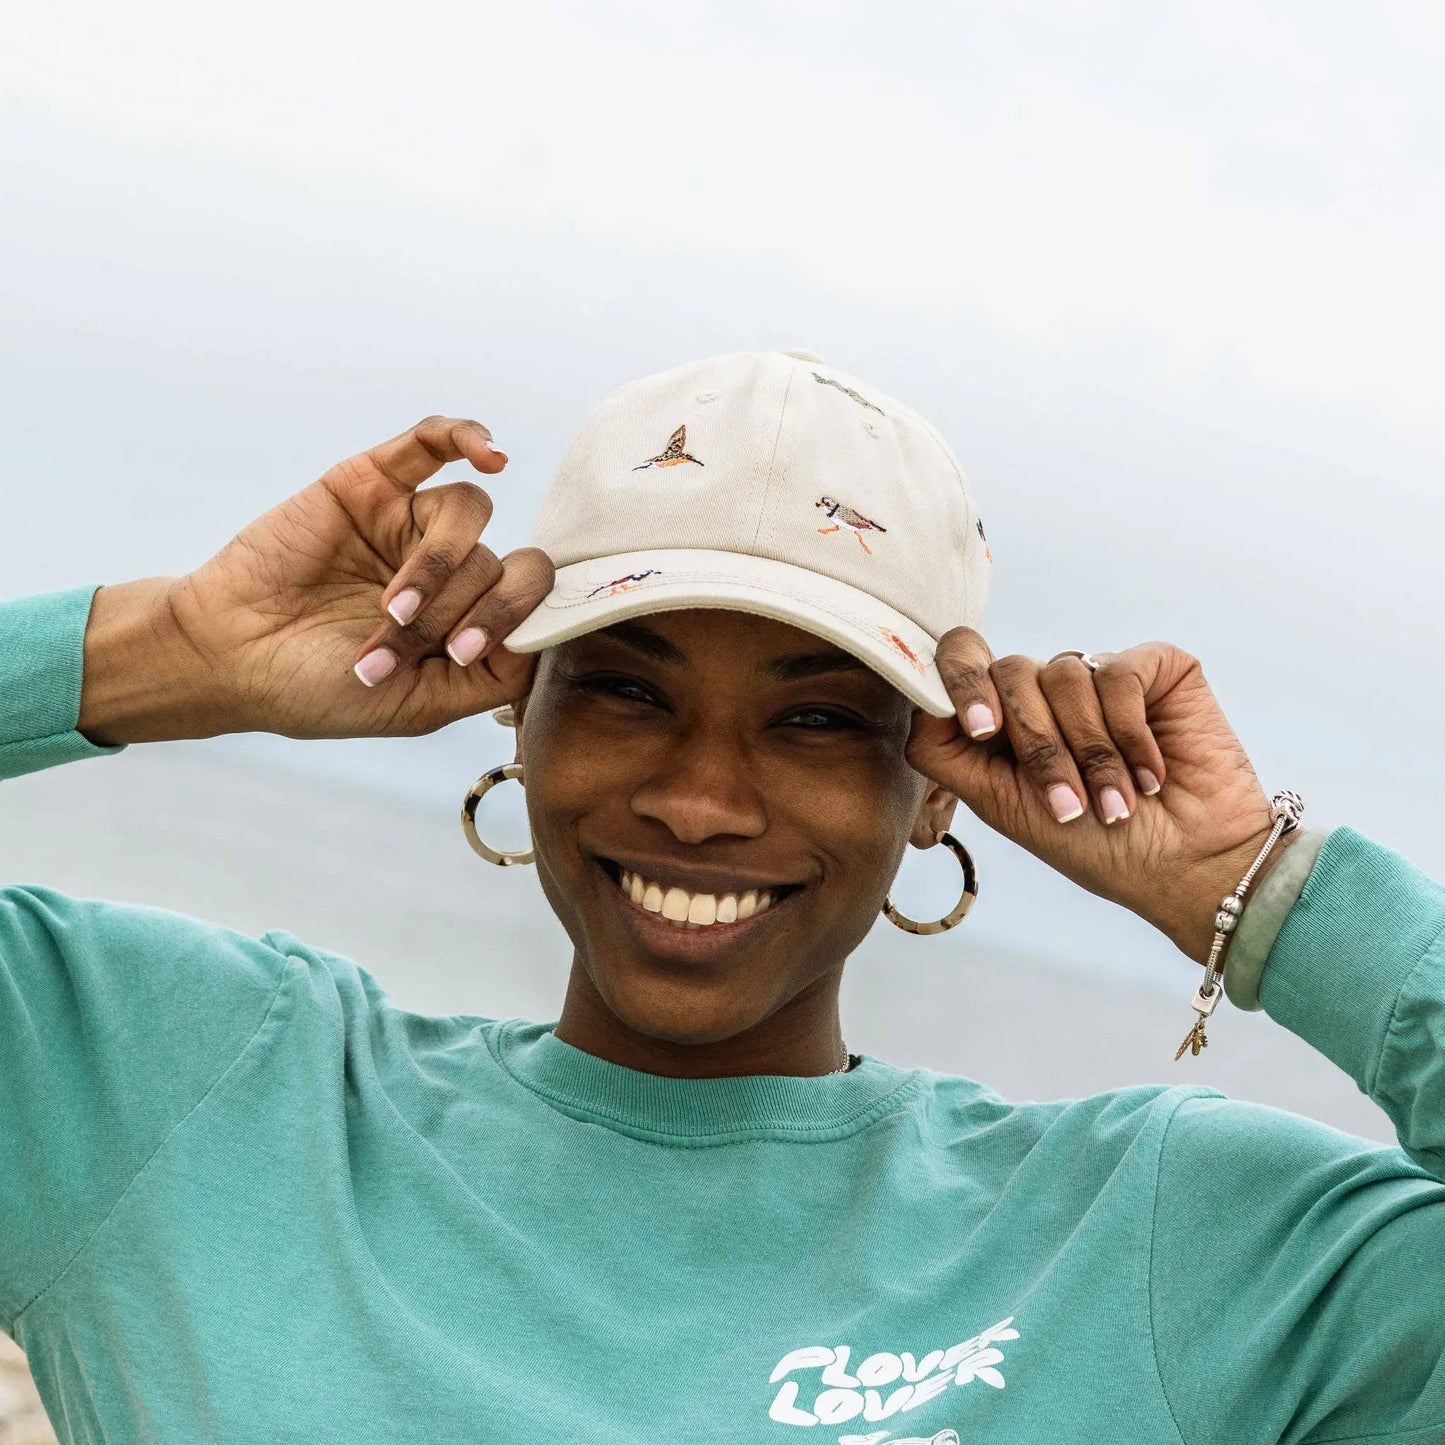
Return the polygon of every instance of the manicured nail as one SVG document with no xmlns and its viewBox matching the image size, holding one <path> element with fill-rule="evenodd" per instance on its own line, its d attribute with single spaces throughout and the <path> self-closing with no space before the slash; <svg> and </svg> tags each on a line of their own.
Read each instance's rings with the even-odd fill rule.
<svg viewBox="0 0 1445 1445">
<path fill-rule="evenodd" d="M 355 666 L 354 670 L 359 679 L 368 686 L 374 686 L 389 675 L 397 665 L 397 656 L 388 648 L 378 647 L 365 655 Z"/>
<path fill-rule="evenodd" d="M 1108 824 L 1127 818 L 1129 814 L 1124 798 L 1118 789 L 1111 786 L 1102 789 L 1100 796 L 1104 822 Z"/>
<path fill-rule="evenodd" d="M 1058 784 L 1049 789 L 1047 796 L 1049 804 L 1059 822 L 1064 823 L 1082 815 L 1084 808 L 1077 795 L 1069 785 Z"/>
<path fill-rule="evenodd" d="M 1161 785 L 1156 776 L 1147 768 L 1142 766 L 1135 769 L 1137 779 L 1139 783 L 1140 790 L 1146 795 L 1152 796 L 1160 791 Z"/>
<path fill-rule="evenodd" d="M 979 737 L 993 731 L 996 725 L 993 713 L 987 705 L 977 702 L 968 707 L 966 713 L 967 728 L 971 737 Z"/>
<path fill-rule="evenodd" d="M 480 655 L 486 644 L 486 632 L 478 627 L 467 627 L 447 646 L 447 651 L 454 661 L 463 666 L 470 664 Z"/>
<path fill-rule="evenodd" d="M 387 606 L 387 610 L 399 625 L 406 625 L 415 615 L 423 597 L 418 589 L 410 587 L 397 594 Z"/>
</svg>

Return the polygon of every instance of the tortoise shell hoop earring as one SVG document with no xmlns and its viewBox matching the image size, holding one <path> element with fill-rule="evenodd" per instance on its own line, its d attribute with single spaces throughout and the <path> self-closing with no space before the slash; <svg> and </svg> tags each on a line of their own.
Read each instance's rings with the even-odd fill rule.
<svg viewBox="0 0 1445 1445">
<path fill-rule="evenodd" d="M 524 785 L 522 764 L 508 763 L 494 767 L 477 779 L 470 789 L 462 805 L 461 818 L 463 830 L 472 849 L 485 860 L 499 866 L 507 866 L 533 863 L 535 855 L 532 850 L 509 852 L 493 849 L 480 838 L 476 828 L 475 813 L 481 798 L 496 784 L 505 780 L 516 780 Z"/>
<path fill-rule="evenodd" d="M 957 859 L 963 871 L 964 881 L 962 894 L 953 909 L 941 918 L 931 922 L 919 922 L 906 917 L 893 906 L 890 899 L 886 897 L 881 911 L 888 920 L 900 929 L 913 934 L 936 934 L 956 926 L 970 910 L 978 896 L 977 872 L 972 857 L 964 845 L 948 831 L 941 831 L 936 834 L 937 841 L 949 849 Z"/>
</svg>

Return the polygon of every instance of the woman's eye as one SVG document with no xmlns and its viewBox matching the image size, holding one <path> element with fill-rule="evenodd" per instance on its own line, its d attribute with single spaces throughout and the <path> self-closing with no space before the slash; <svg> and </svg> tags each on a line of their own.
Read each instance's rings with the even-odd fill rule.
<svg viewBox="0 0 1445 1445">
<path fill-rule="evenodd" d="M 576 679 L 572 685 L 582 690 L 616 696 L 627 701 L 651 701 L 652 697 L 648 689 L 638 681 L 626 678 L 604 676 Z"/>
<path fill-rule="evenodd" d="M 626 700 L 647 701 L 653 701 L 652 696 L 645 687 L 637 683 L 619 682 L 611 685 L 609 690 Z"/>
<path fill-rule="evenodd" d="M 790 715 L 790 719 L 805 718 L 822 720 L 822 725 L 811 724 L 801 730 L 808 731 L 825 731 L 833 727 L 856 728 L 862 725 L 845 714 L 828 709 L 809 708 L 800 710 Z"/>
<path fill-rule="evenodd" d="M 783 723 L 798 732 L 820 733 L 839 730 L 876 731 L 876 726 L 831 708 L 811 707 L 796 710 L 783 718 Z M 628 702 L 654 704 L 658 701 L 649 687 L 635 679 L 620 676 L 602 675 L 570 679 L 570 685 L 579 691 L 604 695 Z"/>
</svg>

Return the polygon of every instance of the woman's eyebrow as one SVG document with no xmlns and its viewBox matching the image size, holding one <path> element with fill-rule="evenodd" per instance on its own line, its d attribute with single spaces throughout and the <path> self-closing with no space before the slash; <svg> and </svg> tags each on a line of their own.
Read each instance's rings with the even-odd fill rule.
<svg viewBox="0 0 1445 1445">
<path fill-rule="evenodd" d="M 611 638 L 659 662 L 671 664 L 681 664 L 687 661 L 686 654 L 662 635 L 638 623 L 621 621 L 596 630 L 596 636 Z"/>
<path fill-rule="evenodd" d="M 858 658 L 840 649 L 832 647 L 812 652 L 775 657 L 759 664 L 756 671 L 777 681 L 793 681 L 832 672 L 847 671 L 871 672 L 870 668 Z M 687 662 L 686 654 L 667 638 L 640 623 L 622 621 L 597 630 L 598 634 L 609 637 L 659 662 L 676 665 Z"/>
<path fill-rule="evenodd" d="M 792 681 L 834 672 L 855 671 L 869 674 L 873 670 L 853 655 L 836 648 L 829 648 L 816 652 L 776 657 L 761 665 L 758 670 L 768 676 L 780 681 Z"/>
</svg>

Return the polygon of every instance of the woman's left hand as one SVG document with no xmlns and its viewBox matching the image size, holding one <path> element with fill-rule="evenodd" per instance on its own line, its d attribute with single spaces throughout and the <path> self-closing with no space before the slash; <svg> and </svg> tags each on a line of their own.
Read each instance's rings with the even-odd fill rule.
<svg viewBox="0 0 1445 1445">
<path fill-rule="evenodd" d="M 1092 672 L 1073 655 L 1047 663 L 1018 653 L 996 660 L 979 632 L 958 626 L 940 638 L 935 661 L 959 715 L 943 719 L 917 711 L 906 752 L 911 766 L 959 797 L 979 818 L 1084 888 L 1129 909 L 1159 928 L 1187 955 L 1205 964 L 1214 935 L 1213 918 L 1222 897 L 1235 889 L 1271 831 L 1270 803 L 1240 742 L 1221 711 L 1195 658 L 1172 644 L 1150 641 L 1117 653 L 1092 654 L 1100 667 Z M 965 730 L 970 709 L 979 703 L 990 709 L 997 726 L 977 740 Z M 1053 792 L 1067 814 L 1082 804 L 1082 814 L 1061 823 L 1050 803 L 1051 789 L 1071 788 L 1077 803 Z M 1297 835 L 1286 833 L 1272 851 L 1257 881 Z M 1152 772 L 1162 789 L 1147 795 L 1137 769 Z M 1108 823 L 1121 802 L 1129 816 Z"/>
</svg>

